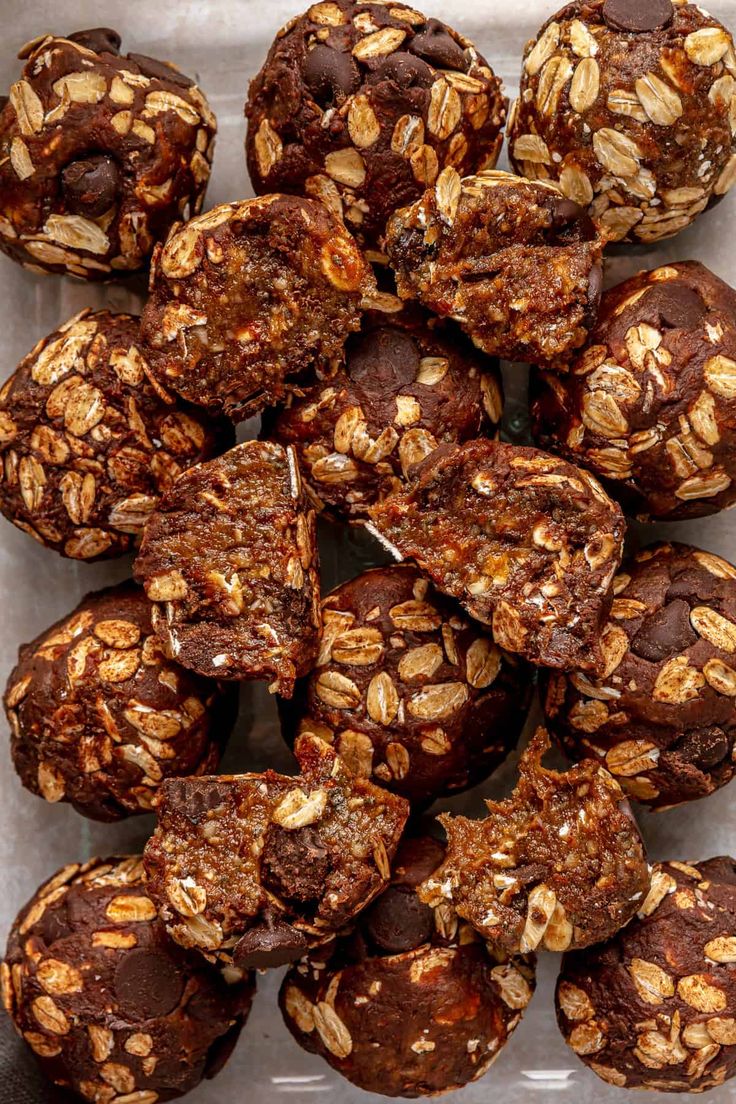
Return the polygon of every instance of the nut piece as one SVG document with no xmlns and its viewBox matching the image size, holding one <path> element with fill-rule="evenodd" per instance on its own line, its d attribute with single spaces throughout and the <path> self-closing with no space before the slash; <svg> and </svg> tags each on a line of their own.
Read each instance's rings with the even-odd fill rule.
<svg viewBox="0 0 736 1104">
<path fill-rule="evenodd" d="M 339 356 L 348 333 L 358 329 L 360 301 L 376 292 L 373 274 L 351 235 L 329 209 L 317 200 L 283 195 L 270 195 L 217 207 L 175 229 L 153 258 L 149 296 L 140 327 L 144 341 L 157 351 L 151 366 L 160 383 L 190 401 L 240 420 L 284 399 L 295 378 L 315 362 Z M 273 289 L 267 297 L 261 293 L 265 282 Z"/>
<path fill-rule="evenodd" d="M 447 168 L 421 199 L 397 212 L 387 226 L 386 247 L 401 298 L 416 298 L 438 315 L 452 317 L 482 351 L 507 358 L 546 363 L 581 346 L 594 322 L 601 294 L 603 241 L 583 209 L 546 184 L 489 169 L 462 180 L 454 168 Z"/>
<path fill-rule="evenodd" d="M 91 1101 L 90 1085 L 100 1086 L 100 1100 L 127 1100 L 132 1104 L 152 1104 L 184 1095 L 222 1068 L 249 1014 L 255 988 L 252 974 L 237 970 L 226 979 L 220 970 L 171 943 L 146 891 L 142 861 L 137 855 L 70 865 L 43 884 L 19 914 L 11 930 L 2 969 L 4 1003 L 15 1028 L 32 1049 L 50 1081 Z M 56 1099 L 56 1093 L 47 1087 L 39 1099 Z"/>
<path fill-rule="evenodd" d="M 416 885 L 442 861 L 445 847 L 432 837 L 408 835 L 403 839 L 393 864 L 390 886 L 360 915 L 353 928 L 288 971 L 281 986 L 280 1003 L 287 1026 L 303 1049 L 320 1054 L 332 1067 L 358 1087 L 387 1096 L 423 1096 L 459 1088 L 482 1075 L 509 1038 L 533 994 L 535 984 L 534 957 L 508 959 L 486 946 L 447 904 L 433 910 L 419 900 Z M 380 1066 L 375 1062 L 378 1047 L 381 1054 Z"/>
<path fill-rule="evenodd" d="M 356 915 L 381 891 L 389 879 L 389 863 L 396 849 L 408 814 L 408 803 L 353 775 L 331 746 L 313 735 L 298 738 L 294 750 L 302 772 L 296 779 L 273 772 L 179 780 L 164 785 L 158 807 L 158 825 L 144 852 L 149 891 L 172 938 L 184 947 L 196 949 L 225 964 L 241 968 L 275 966 L 299 958 L 311 946 L 321 944 Z"/>
<path fill-rule="evenodd" d="M 598 757 L 631 797 L 657 808 L 665 808 L 705 796 L 730 781 L 734 773 L 733 755 L 736 737 L 736 569 L 724 560 L 686 545 L 663 543 L 647 547 L 629 562 L 614 586 L 616 594 L 609 621 L 600 638 L 608 661 L 603 676 L 595 679 L 576 673 L 551 675 L 547 683 L 544 707 L 550 730 L 570 758 Z"/>
<path fill-rule="evenodd" d="M 168 655 L 197 674 L 228 679 L 272 678 L 270 689 L 290 697 L 295 677 L 306 672 L 313 660 L 320 623 L 318 565 L 313 512 L 307 508 L 294 453 L 276 444 L 248 441 L 225 454 L 184 474 L 163 498 L 149 520 L 134 570 L 154 604 L 153 626 Z"/>
<path fill-rule="evenodd" d="M 605 663 L 600 633 L 612 599 L 611 584 L 621 558 L 624 526 L 621 512 L 587 473 L 537 450 L 481 440 L 458 446 L 445 446 L 428 457 L 414 472 L 410 490 L 395 495 L 369 510 L 377 531 L 403 556 L 414 559 L 440 590 L 457 598 L 473 617 L 492 627 L 495 643 L 538 664 L 559 668 L 602 669 Z"/>
<path fill-rule="evenodd" d="M 533 390 L 532 415 L 537 443 L 585 467 L 602 479 L 628 512 L 643 520 L 675 520 L 710 515 L 736 502 L 736 465 L 734 458 L 736 415 L 736 292 L 697 262 L 682 262 L 637 275 L 604 294 L 601 313 L 584 351 L 565 363 L 566 374 L 537 374 Z"/>
<path fill-rule="evenodd" d="M 264 425 L 263 436 L 295 446 L 312 500 L 332 514 L 353 520 L 364 518 L 368 507 L 404 486 L 414 465 L 441 443 L 465 441 L 494 433 L 502 413 L 502 390 L 497 364 L 481 356 L 452 324 L 429 318 L 423 311 L 409 307 L 389 315 L 374 310 L 364 317 L 361 332 L 347 340 L 343 364 L 336 372 L 324 370 L 324 379 L 306 390 L 302 397 L 293 396 L 285 409 Z"/>
<path fill-rule="evenodd" d="M 184 403 L 175 404 L 149 382 L 150 366 L 141 351 L 138 319 L 128 315 L 84 310 L 37 344 L 0 389 L 0 457 L 5 473 L 0 485 L 0 510 L 8 519 L 39 542 L 69 557 L 90 560 L 120 555 L 133 549 L 160 494 L 168 489 L 181 472 L 227 448 L 234 439 L 231 425 Z"/>
<path fill-rule="evenodd" d="M 250 85 L 246 113 L 248 124 L 246 147 L 249 174 L 256 193 L 283 192 L 314 195 L 329 204 L 365 246 L 379 245 L 387 220 L 396 208 L 418 197 L 448 165 L 464 174 L 495 165 L 500 151 L 507 104 L 500 81 L 470 41 L 445 24 L 403 4 L 342 0 L 338 3 L 316 3 L 280 31 L 261 70 Z"/>
<path fill-rule="evenodd" d="M 491 773 L 514 746 L 523 726 L 533 682 L 527 664 L 497 648 L 490 633 L 470 621 L 456 604 L 434 591 L 414 566 L 396 565 L 369 570 L 336 588 L 323 602 L 323 629 L 317 664 L 307 679 L 298 684 L 293 702 L 278 702 L 285 736 L 290 743 L 297 733 L 315 733 L 332 743 L 351 770 L 421 805 L 476 784 Z"/>
<path fill-rule="evenodd" d="M 729 950 L 736 927 L 736 866 L 733 859 L 722 857 L 691 864 L 668 862 L 655 865 L 651 883 L 665 889 L 609 942 L 564 956 L 557 992 L 558 1023 L 567 1042 L 586 1064 L 605 1081 L 624 1088 L 700 1093 L 723 1084 L 736 1073 L 736 960 Z"/>
<path fill-rule="evenodd" d="M 569 199 L 584 205 L 607 240 L 651 243 L 674 235 L 692 223 L 699 213 L 728 190 L 736 178 L 736 93 L 734 45 L 730 34 L 705 10 L 685 0 L 597 1 L 588 5 L 568 5 L 549 20 L 527 47 L 519 99 L 510 112 L 509 146 L 512 163 L 520 174 L 558 185 Z"/>
<path fill-rule="evenodd" d="M 562 774 L 542 767 L 542 757 L 550 745 L 546 732 L 539 728 L 519 762 L 520 779 L 512 796 L 502 802 L 486 802 L 490 815 L 480 821 L 443 813 L 439 818 L 449 837 L 446 861 L 419 888 L 420 899 L 435 906 L 446 900 L 500 953 L 515 954 L 544 948 L 557 951 L 586 947 L 611 936 L 631 919 L 649 891 L 649 872 L 639 832 L 626 807 L 620 786 L 590 758 Z"/>
<path fill-rule="evenodd" d="M 119 35 L 85 31 L 67 36 L 41 35 L 20 52 L 25 62 L 22 78 L 13 84 L 0 116 L 0 249 L 32 271 L 61 273 L 88 280 L 108 280 L 147 268 L 156 243 L 164 241 L 176 220 L 201 210 L 210 173 L 217 122 L 200 88 L 173 65 L 137 54 L 121 55 Z"/>
</svg>

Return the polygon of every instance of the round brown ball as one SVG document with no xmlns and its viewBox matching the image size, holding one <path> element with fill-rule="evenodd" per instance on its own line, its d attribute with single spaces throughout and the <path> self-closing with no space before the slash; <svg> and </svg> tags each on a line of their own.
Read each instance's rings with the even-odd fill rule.
<svg viewBox="0 0 736 1104">
<path fill-rule="evenodd" d="M 143 338 L 156 352 L 151 365 L 161 383 L 189 401 L 241 420 L 284 399 L 295 379 L 315 362 L 339 356 L 348 334 L 360 327 L 360 312 L 377 292 L 373 273 L 354 240 L 337 217 L 318 200 L 286 195 L 272 195 L 221 205 L 175 229 L 153 258 L 149 298 L 140 323 Z"/>
<path fill-rule="evenodd" d="M 415 888 L 443 860 L 444 846 L 430 836 L 406 837 L 395 858 L 390 886 L 359 918 L 354 930 L 289 970 L 281 987 L 280 1002 L 287 1027 L 303 1049 L 319 1054 L 335 1069 L 359 1088 L 387 1096 L 422 1097 L 456 1089 L 483 1076 L 518 1024 L 535 988 L 535 957 L 498 957 L 447 905 L 432 909 L 420 901 Z"/>
<path fill-rule="evenodd" d="M 532 419 L 538 444 L 588 469 L 604 481 L 609 492 L 640 520 L 675 520 L 709 515 L 736 503 L 736 292 L 702 265 L 689 260 L 642 273 L 604 293 L 599 320 L 584 351 L 566 364 L 567 374 L 543 373 L 533 381 Z"/>
<path fill-rule="evenodd" d="M 18 55 L 26 62 L 20 79 L 13 84 L 0 116 L 0 249 L 32 271 L 64 273 L 87 280 L 109 279 L 145 268 L 156 241 L 164 240 L 175 220 L 200 211 L 209 178 L 217 122 L 199 87 L 172 64 L 137 54 L 120 55 L 120 35 L 106 27 L 61 36 L 46 34 L 27 44 Z"/>
<path fill-rule="evenodd" d="M 698 5 L 668 0 L 573 0 L 548 20 L 525 50 L 519 99 L 511 110 L 508 130 L 510 158 L 521 175 L 557 182 L 567 197 L 589 209 L 592 218 L 609 240 L 651 243 L 676 234 L 690 224 L 706 206 L 724 195 L 736 180 L 736 146 L 733 122 L 736 105 L 736 57 L 731 33 Z"/>
<path fill-rule="evenodd" d="M 229 448 L 235 438 L 231 424 L 183 403 L 173 405 L 170 397 L 151 381 L 147 353 L 141 345 L 138 319 L 129 315 L 85 310 L 35 345 L 0 391 L 0 457 L 5 473 L 0 485 L 0 509 L 5 517 L 42 544 L 74 559 L 93 560 L 117 556 L 134 549 L 160 494 L 171 486 L 182 471 Z"/>
<path fill-rule="evenodd" d="M 171 942 L 146 890 L 141 859 L 135 855 L 66 866 L 40 888 L 19 914 L 10 933 L 5 959 L 0 968 L 3 1002 L 15 1028 L 36 1055 L 48 1080 L 90 1101 L 130 1100 L 131 1104 L 154 1104 L 180 1097 L 205 1079 L 214 1076 L 227 1061 L 249 1012 L 254 992 L 253 975 L 236 972 L 229 976 Z"/>
<path fill-rule="evenodd" d="M 474 785 L 488 776 L 515 747 L 524 724 L 533 685 L 530 666 L 496 646 L 490 630 L 471 621 L 458 604 L 435 591 L 415 566 L 395 565 L 371 569 L 336 588 L 323 602 L 323 630 L 317 663 L 311 675 L 300 683 L 293 703 L 280 702 L 285 736 L 292 738 L 295 730 L 314 733 L 329 741 L 354 773 L 370 779 L 421 806 Z"/>
<path fill-rule="evenodd" d="M 363 242 L 376 245 L 393 210 L 417 198 L 449 164 L 463 175 L 495 165 L 501 146 L 507 104 L 500 81 L 470 41 L 440 21 L 401 4 L 356 3 L 351 0 L 329 0 L 312 4 L 306 13 L 291 21 L 277 37 L 262 68 L 250 86 L 246 112 L 248 123 L 246 150 L 249 173 L 256 192 L 282 191 L 312 194 L 329 203 Z"/>
<path fill-rule="evenodd" d="M 51 802 L 68 801 L 84 816 L 108 821 L 150 811 L 164 779 L 214 772 L 237 713 L 237 693 L 234 688 L 195 675 L 167 659 L 152 630 L 151 606 L 142 589 L 129 581 L 86 596 L 73 611 L 19 650 L 19 661 L 9 677 L 3 701 L 11 729 L 11 753 L 16 770 L 25 788 Z"/>
<path fill-rule="evenodd" d="M 600 638 L 606 661 L 605 675 L 596 679 L 581 673 L 551 674 L 548 681 L 544 708 L 550 729 L 565 751 L 574 759 L 594 756 L 603 762 L 629 795 L 656 808 L 667 807 L 705 796 L 730 781 L 736 769 L 733 761 L 736 731 L 736 568 L 716 555 L 681 544 L 659 544 L 647 548 L 626 565 L 614 584 L 616 593 L 609 620 Z"/>
<path fill-rule="evenodd" d="M 500 374 L 496 363 L 478 353 L 455 328 L 410 307 L 389 316 L 374 311 L 364 316 L 361 332 L 348 338 L 341 368 L 298 396 L 294 396 L 268 429 L 268 437 L 296 447 L 302 472 L 314 500 L 328 512 L 352 519 L 364 518 L 366 509 L 404 485 L 413 466 L 443 442 L 459 442 L 494 433 L 501 418 L 503 401 Z"/>
<path fill-rule="evenodd" d="M 696 863 L 660 862 L 653 869 L 651 889 L 636 917 L 610 941 L 564 956 L 556 994 L 558 1024 L 569 1046 L 602 1080 L 621 1088 L 700 1093 L 723 1084 L 736 1073 L 736 865 L 730 857 L 719 857 Z"/>
</svg>

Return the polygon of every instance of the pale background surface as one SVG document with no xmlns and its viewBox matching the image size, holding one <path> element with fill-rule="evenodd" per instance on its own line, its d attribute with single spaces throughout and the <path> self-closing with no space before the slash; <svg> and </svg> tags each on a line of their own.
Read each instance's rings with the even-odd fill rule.
<svg viewBox="0 0 736 1104">
<path fill-rule="evenodd" d="M 248 80 L 256 73 L 277 29 L 298 10 L 300 0 L 126 0 L 0 0 L 0 91 L 18 76 L 17 48 L 43 31 L 65 32 L 108 24 L 122 32 L 124 49 L 173 60 L 202 84 L 219 118 L 219 135 L 208 205 L 251 195 L 242 150 L 245 127 L 242 110 Z M 152 818 L 139 818 L 117 826 L 97 825 L 82 818 L 66 805 L 49 806 L 21 788 L 2 747 L 0 773 L 0 945 L 17 911 L 40 883 L 64 863 L 110 852 L 140 849 L 151 829 Z M 187 1097 L 194 1104 L 273 1104 L 284 1097 L 349 1104 L 376 1100 L 340 1079 L 318 1058 L 301 1051 L 283 1026 L 275 1001 L 281 970 L 261 980 L 254 1009 L 236 1052 L 222 1074 Z M 489 1074 L 481 1081 L 443 1099 L 459 1104 L 484 1104 L 490 1097 L 507 1104 L 594 1104 L 627 1100 L 625 1091 L 608 1087 L 585 1069 L 563 1042 L 554 1022 L 552 998 L 558 956 L 542 955 L 537 993 L 521 1025 Z M 60 559 L 0 519 L 0 686 L 14 663 L 18 643 L 28 640 L 71 609 L 85 592 L 129 575 L 129 560 L 87 566 Z M 137 311 L 141 298 L 127 287 L 92 287 L 57 277 L 38 278 L 0 256 L 0 317 L 4 323 L 0 362 L 0 381 L 37 340 L 85 305 Z M 443 0 L 443 4 L 417 1 L 417 6 L 457 27 L 475 42 L 505 83 L 508 95 L 515 94 L 523 45 L 554 10 L 556 0 Z M 653 858 L 697 859 L 736 850 L 736 811 L 732 811 L 734 785 L 687 809 L 639 817 Z M 697 258 L 736 285 L 734 242 L 736 192 L 680 236 L 655 248 L 616 253 L 608 263 L 607 284 L 665 261 Z M 289 768 L 290 758 L 277 732 L 274 706 L 262 688 L 244 687 L 241 716 L 225 762 L 226 769 Z M 49 1104 L 59 1097 L 40 1086 L 0 1015 L 0 1103 L 5 1104 Z M 332 533 L 322 533 L 324 590 L 383 557 L 368 538 Z M 736 561 L 736 513 L 659 529 L 661 533 L 697 544 Z M 491 797 L 507 791 L 513 779 L 513 763 L 508 763 L 482 790 Z M 713 13 L 736 30 L 736 0 L 713 0 Z M 736 1082 L 697 1098 L 703 1102 L 736 1102 Z M 481 812 L 480 794 L 476 791 L 451 803 Z M 514 435 L 523 432 L 518 400 L 511 399 Z M 650 541 L 658 530 L 639 526 L 632 539 Z M 523 395 L 524 375 L 516 370 L 514 392 Z M 657 1093 L 645 1097 L 653 1103 L 673 1098 Z"/>
</svg>

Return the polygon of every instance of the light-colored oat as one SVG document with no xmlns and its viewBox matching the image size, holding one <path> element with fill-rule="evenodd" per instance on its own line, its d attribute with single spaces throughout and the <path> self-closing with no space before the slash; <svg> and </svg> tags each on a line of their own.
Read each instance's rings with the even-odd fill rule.
<svg viewBox="0 0 736 1104">
<path fill-rule="evenodd" d="M 590 56 L 583 58 L 576 67 L 572 80 L 569 93 L 570 104 L 576 112 L 581 114 L 591 108 L 598 97 L 600 89 L 600 68 L 594 57 Z"/>
<path fill-rule="evenodd" d="M 372 677 L 366 692 L 366 707 L 369 717 L 378 724 L 386 726 L 390 725 L 396 716 L 399 706 L 399 695 L 392 678 L 385 670 Z"/>
<path fill-rule="evenodd" d="M 520 951 L 524 954 L 537 949 L 543 938 L 557 906 L 557 898 L 554 890 L 544 884 L 538 884 L 532 888 L 528 895 L 526 920 L 519 944 Z"/>
<path fill-rule="evenodd" d="M 358 41 L 352 50 L 353 56 L 360 60 L 365 60 L 390 54 L 397 50 L 406 37 L 406 31 L 399 28 L 384 27 Z"/>
<path fill-rule="evenodd" d="M 638 994 L 645 1003 L 652 1005 L 660 1005 L 665 999 L 674 996 L 675 988 L 673 979 L 660 967 L 655 963 L 634 957 L 628 966 L 628 970 Z"/>
<path fill-rule="evenodd" d="M 321 788 L 306 793 L 299 787 L 287 793 L 272 812 L 272 821 L 287 830 L 295 830 L 318 822 L 323 816 L 327 807 L 328 799 L 327 791 Z"/>
</svg>

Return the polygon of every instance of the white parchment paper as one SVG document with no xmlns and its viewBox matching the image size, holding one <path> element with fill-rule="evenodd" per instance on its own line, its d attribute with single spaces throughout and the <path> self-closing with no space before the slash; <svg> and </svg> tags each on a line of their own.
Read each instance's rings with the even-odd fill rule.
<svg viewBox="0 0 736 1104">
<path fill-rule="evenodd" d="M 248 80 L 256 73 L 277 29 L 300 9 L 297 0 L 0 0 L 0 92 L 18 77 L 17 48 L 45 30 L 60 33 L 102 25 L 114 26 L 123 35 L 123 49 L 171 59 L 200 81 L 219 119 L 219 136 L 207 206 L 253 194 L 245 170 L 243 106 Z M 88 822 L 66 805 L 49 806 L 20 787 L 7 755 L 7 732 L 0 737 L 0 938 L 3 944 L 14 915 L 42 881 L 66 862 L 141 848 L 153 825 L 150 816 L 111 826 Z M 446 1098 L 456 1104 L 532 1104 L 613 1102 L 626 1100 L 625 1091 L 607 1086 L 582 1066 L 557 1033 L 552 1001 L 558 956 L 542 955 L 538 990 L 524 1020 L 490 1072 L 480 1081 Z M 346 1083 L 318 1058 L 301 1051 L 284 1027 L 275 1001 L 282 970 L 261 979 L 254 1009 L 234 1056 L 218 1078 L 189 1095 L 192 1104 L 270 1104 L 285 1097 L 355 1104 L 375 1099 Z M 0 685 L 15 662 L 17 648 L 70 610 L 86 592 L 128 576 L 130 560 L 91 565 L 63 560 L 0 519 Z M 137 311 L 142 287 L 91 286 L 58 277 L 39 278 L 0 256 L 0 379 L 4 379 L 36 341 L 84 306 Z M 554 10 L 556 0 L 428 0 L 417 5 L 472 37 L 514 96 L 524 44 Z M 636 811 L 653 858 L 697 859 L 736 850 L 736 783 L 703 801 L 656 816 Z M 698 259 L 736 286 L 736 193 L 678 237 L 657 247 L 618 251 L 608 261 L 607 285 L 668 260 Z M 260 687 L 244 686 L 240 718 L 223 769 L 290 769 L 290 758 L 278 734 L 273 703 Z M 736 561 L 736 512 L 669 526 L 636 526 L 635 539 L 646 542 L 663 535 L 695 543 Z M 324 590 L 384 557 L 368 538 L 325 527 L 321 538 Z M 482 812 L 481 795 L 497 796 L 509 790 L 515 773 L 513 759 L 484 786 L 445 805 Z M 517 369 L 506 369 L 514 432 L 524 431 L 524 379 Z M 714 0 L 713 13 L 735 29 L 736 0 Z M 736 1082 L 697 1098 L 703 1101 L 736 1102 Z M 0 1078 L 0 1102 L 17 1104 L 18 1092 L 7 1077 Z M 665 1102 L 666 1094 L 651 1093 L 647 1100 Z"/>
</svg>

